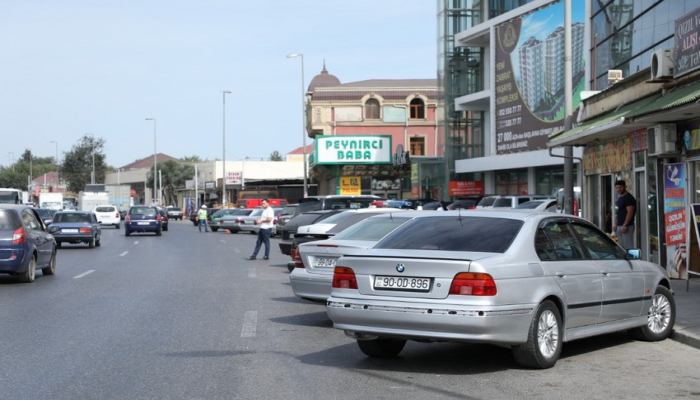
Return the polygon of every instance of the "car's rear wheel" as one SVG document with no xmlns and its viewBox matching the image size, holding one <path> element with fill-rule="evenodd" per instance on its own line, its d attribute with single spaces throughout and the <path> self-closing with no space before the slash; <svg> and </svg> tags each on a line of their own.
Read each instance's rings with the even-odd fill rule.
<svg viewBox="0 0 700 400">
<path fill-rule="evenodd" d="M 164 226 L 162 230 L 164 231 L 168 231 L 168 226 L 166 226 L 168 225 Z"/>
<path fill-rule="evenodd" d="M 57 254 L 55 252 L 52 256 L 48 267 L 42 268 L 42 274 L 45 275 L 53 275 L 55 274 L 56 266 L 56 258 Z"/>
<path fill-rule="evenodd" d="M 116 224 L 115 225 L 116 229 L 120 229 L 120 224 L 118 223 Z"/>
<path fill-rule="evenodd" d="M 647 325 L 627 331 L 635 339 L 646 341 L 659 341 L 668 338 L 672 331 L 675 322 L 676 314 L 676 307 L 675 300 L 670 290 L 662 286 L 658 286 L 652 299 L 652 303 L 647 312 Z"/>
<path fill-rule="evenodd" d="M 27 271 L 20 273 L 17 275 L 19 282 L 24 283 L 30 283 L 34 281 L 36 272 L 36 259 L 33 255 L 30 259 Z"/>
<path fill-rule="evenodd" d="M 527 343 L 513 346 L 512 349 L 513 356 L 518 364 L 524 367 L 544 369 L 553 367 L 556 363 L 561 353 L 562 345 L 562 325 L 560 313 L 558 309 L 553 302 L 547 300 L 540 304 L 536 311 L 528 331 Z"/>
<path fill-rule="evenodd" d="M 130 236 L 131 232 L 125 227 L 125 231 L 124 229 L 125 235 L 126 237 Z"/>
<path fill-rule="evenodd" d="M 88 243 L 89 248 L 94 248 L 95 246 L 95 238 L 92 238 Z"/>
<path fill-rule="evenodd" d="M 160 236 L 162 235 L 162 231 L 163 230 L 159 229 L 155 232 L 156 234 L 156 236 Z"/>
<path fill-rule="evenodd" d="M 380 339 L 366 340 L 357 340 L 357 343 L 361 351 L 366 355 L 370 357 L 381 358 L 388 358 L 397 356 L 402 350 L 406 344 L 406 340 L 394 339 L 390 339 L 378 338 Z"/>
<path fill-rule="evenodd" d="M 57 242 L 56 245 L 57 248 L 61 248 L 62 242 Z"/>
<path fill-rule="evenodd" d="M 101 236 L 98 236 L 95 241 L 95 246 L 101 246 Z"/>
<path fill-rule="evenodd" d="M 217 232 L 219 228 L 217 227 L 211 227 L 212 232 Z"/>
</svg>

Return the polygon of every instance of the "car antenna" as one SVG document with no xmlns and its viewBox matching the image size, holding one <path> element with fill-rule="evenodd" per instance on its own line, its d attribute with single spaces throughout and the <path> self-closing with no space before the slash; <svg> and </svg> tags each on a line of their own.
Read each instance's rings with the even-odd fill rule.
<svg viewBox="0 0 700 400">
<path fill-rule="evenodd" d="M 461 215 L 461 208 L 459 208 L 458 211 L 458 220 L 460 223 L 463 228 L 463 219 Z"/>
</svg>

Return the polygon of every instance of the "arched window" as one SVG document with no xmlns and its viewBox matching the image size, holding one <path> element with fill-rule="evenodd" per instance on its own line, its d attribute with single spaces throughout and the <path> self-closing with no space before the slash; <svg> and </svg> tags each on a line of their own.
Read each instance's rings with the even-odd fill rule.
<svg viewBox="0 0 700 400">
<path fill-rule="evenodd" d="M 366 101 L 364 111 L 365 119 L 380 119 L 380 105 L 378 100 L 374 99 L 370 99 Z"/>
<path fill-rule="evenodd" d="M 425 119 L 425 106 L 423 100 L 419 98 L 414 98 L 410 103 L 410 119 Z"/>
</svg>

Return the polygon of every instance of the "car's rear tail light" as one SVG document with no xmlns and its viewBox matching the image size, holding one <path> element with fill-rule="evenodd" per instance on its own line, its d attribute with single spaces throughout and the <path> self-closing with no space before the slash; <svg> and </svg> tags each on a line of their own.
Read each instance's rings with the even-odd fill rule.
<svg viewBox="0 0 700 400">
<path fill-rule="evenodd" d="M 295 268 L 305 268 L 304 266 L 299 252 L 298 249 L 292 249 L 290 253 L 291 253 L 292 259 L 295 265 Z"/>
<path fill-rule="evenodd" d="M 125 218 L 125 221 L 128 222 L 131 220 L 130 215 L 127 214 Z"/>
<path fill-rule="evenodd" d="M 351 268 L 343 267 L 335 267 L 334 272 L 332 283 L 332 288 L 358 289 L 356 277 L 353 270 Z"/>
<path fill-rule="evenodd" d="M 116 212 L 115 215 L 116 218 L 120 218 L 120 216 L 119 212 Z"/>
<path fill-rule="evenodd" d="M 79 228 L 79 232 L 82 233 L 91 233 L 91 229 L 89 228 Z"/>
<path fill-rule="evenodd" d="M 23 227 L 19 228 L 13 232 L 13 244 L 17 244 L 24 243 L 26 239 L 26 233 Z"/>
<path fill-rule="evenodd" d="M 485 296 L 494 296 L 497 294 L 497 290 L 495 282 L 489 274 L 481 273 L 458 273 L 454 278 L 451 285 L 449 293 L 451 295 L 462 295 Z"/>
<path fill-rule="evenodd" d="M 161 215 L 157 214 L 159 215 L 156 215 L 156 221 L 162 221 Z"/>
</svg>

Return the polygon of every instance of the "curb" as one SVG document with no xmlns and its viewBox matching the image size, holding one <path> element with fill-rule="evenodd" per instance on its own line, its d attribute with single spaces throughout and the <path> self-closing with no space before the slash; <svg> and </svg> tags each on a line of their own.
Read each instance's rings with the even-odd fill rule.
<svg viewBox="0 0 700 400">
<path fill-rule="evenodd" d="M 669 338 L 673 340 L 690 346 L 695 348 L 700 349 L 700 338 L 698 335 L 690 334 L 686 331 L 688 329 L 681 325 L 676 324 L 672 333 Z"/>
</svg>

